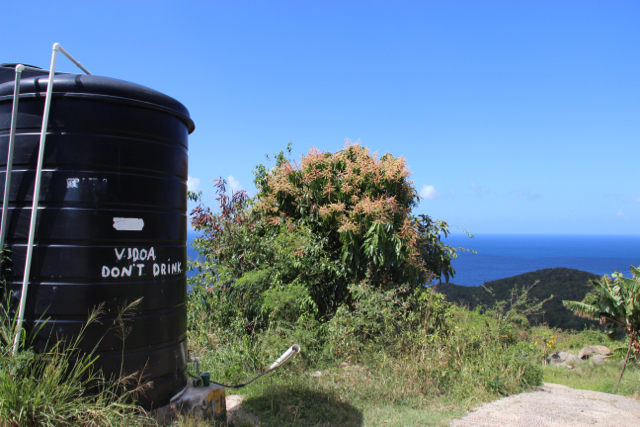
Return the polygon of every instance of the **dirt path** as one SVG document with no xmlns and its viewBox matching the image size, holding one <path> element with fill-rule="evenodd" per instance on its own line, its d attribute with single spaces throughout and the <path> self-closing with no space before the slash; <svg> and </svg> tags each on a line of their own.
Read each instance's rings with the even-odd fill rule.
<svg viewBox="0 0 640 427">
<path fill-rule="evenodd" d="M 449 426 L 456 427 L 539 427 L 573 427 L 595 425 L 601 427 L 640 426 L 640 402 L 621 396 L 598 392 L 574 389 L 557 384 L 545 383 L 543 387 L 539 387 L 538 391 L 510 396 L 491 403 L 485 404 L 474 412 L 459 420 L 454 420 Z"/>
</svg>

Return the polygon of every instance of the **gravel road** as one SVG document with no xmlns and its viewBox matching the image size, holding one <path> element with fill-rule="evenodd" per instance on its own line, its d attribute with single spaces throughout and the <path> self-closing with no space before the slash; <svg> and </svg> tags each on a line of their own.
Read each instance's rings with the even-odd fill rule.
<svg viewBox="0 0 640 427">
<path fill-rule="evenodd" d="M 640 426 L 640 402 L 621 396 L 598 392 L 574 389 L 557 384 L 545 383 L 543 387 L 539 387 L 537 391 L 510 396 L 491 403 L 488 403 L 461 419 L 453 421 L 449 426 L 456 427 L 579 427 L 594 425 L 601 427 Z"/>
</svg>

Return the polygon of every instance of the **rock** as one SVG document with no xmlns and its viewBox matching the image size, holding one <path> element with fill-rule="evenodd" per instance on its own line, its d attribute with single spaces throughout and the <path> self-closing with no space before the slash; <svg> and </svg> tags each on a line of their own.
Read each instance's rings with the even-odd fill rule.
<svg viewBox="0 0 640 427">
<path fill-rule="evenodd" d="M 606 356 L 599 354 L 595 354 L 589 359 L 589 363 L 595 365 L 599 365 L 603 364 L 606 360 Z"/>
<path fill-rule="evenodd" d="M 582 349 L 578 356 L 581 360 L 582 359 L 588 358 L 594 355 L 608 356 L 612 354 L 611 350 L 607 346 L 597 345 L 595 346 L 588 346 Z"/>
<path fill-rule="evenodd" d="M 562 363 L 566 360 L 569 355 L 569 353 L 562 351 L 554 353 L 550 356 L 550 364 L 553 365 L 557 365 Z"/>
<path fill-rule="evenodd" d="M 564 351 L 560 351 L 552 354 L 550 358 L 550 364 L 556 366 L 565 366 L 568 364 L 572 365 L 576 363 L 580 363 L 582 361 L 578 357 L 574 355 Z"/>
<path fill-rule="evenodd" d="M 572 369 L 578 364 L 582 362 L 578 357 L 568 352 L 561 351 L 554 353 L 550 356 L 550 365 L 554 366 L 567 368 Z"/>
<path fill-rule="evenodd" d="M 570 354 L 565 361 L 566 364 L 570 364 L 574 365 L 582 362 L 582 359 L 572 354 Z"/>
</svg>

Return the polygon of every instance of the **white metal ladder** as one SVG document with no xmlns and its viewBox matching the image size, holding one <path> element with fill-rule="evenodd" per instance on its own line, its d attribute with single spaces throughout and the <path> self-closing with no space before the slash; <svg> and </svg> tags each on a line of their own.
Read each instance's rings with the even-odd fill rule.
<svg viewBox="0 0 640 427">
<path fill-rule="evenodd" d="M 39 144 L 38 161 L 36 170 L 31 214 L 24 272 L 13 350 L 14 354 L 18 351 L 24 316 L 33 252 L 33 246 L 37 217 L 43 160 L 53 86 L 58 51 L 62 52 L 67 57 L 86 74 L 92 74 L 83 66 L 58 43 L 54 43 L 48 80 Z M 42 70 L 26 66 L 18 63 L 15 68 L 15 79 L 11 123 L 9 139 L 4 195 L 0 228 L 0 256 L 4 255 L 4 244 L 7 219 L 7 208 L 9 197 L 10 186 L 18 109 L 21 75 L 24 70 L 42 71 Z"/>
</svg>

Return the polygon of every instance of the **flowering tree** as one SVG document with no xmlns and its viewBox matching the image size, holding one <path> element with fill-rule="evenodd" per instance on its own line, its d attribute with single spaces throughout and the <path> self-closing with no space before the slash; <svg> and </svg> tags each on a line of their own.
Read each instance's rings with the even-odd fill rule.
<svg viewBox="0 0 640 427">
<path fill-rule="evenodd" d="M 448 226 L 445 222 L 433 221 L 426 215 L 415 217 L 410 214 L 419 201 L 405 159 L 387 154 L 379 157 L 357 143 L 348 142 L 342 150 L 332 154 L 312 149 L 298 162 L 288 160 L 282 152 L 275 159 L 275 166 L 270 170 L 260 164 L 255 171 L 255 182 L 259 192 L 251 201 L 244 195 L 235 194 L 230 198 L 220 191 L 221 212 L 215 215 L 200 205 L 192 214 L 192 225 L 206 234 L 198 243 L 201 250 L 216 260 L 217 278 L 236 291 L 253 292 L 261 308 L 293 318 L 303 310 L 311 310 L 321 317 L 330 315 L 342 304 L 350 304 L 349 284 L 365 282 L 383 291 L 403 285 L 410 291 L 443 276 L 448 280 L 454 273 L 451 263 L 457 251 L 441 241 L 441 234 L 448 235 Z"/>
</svg>

